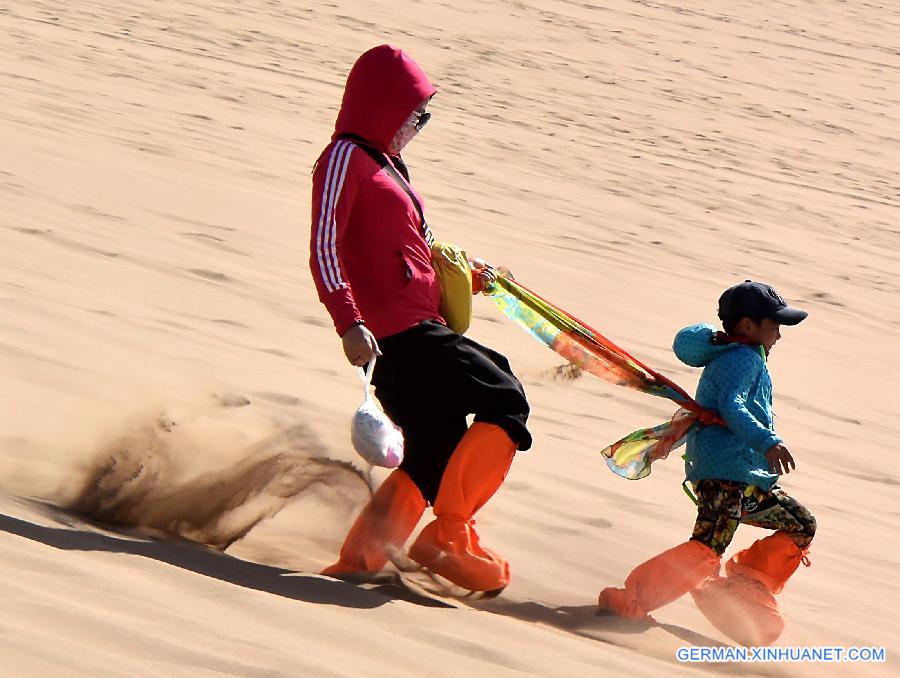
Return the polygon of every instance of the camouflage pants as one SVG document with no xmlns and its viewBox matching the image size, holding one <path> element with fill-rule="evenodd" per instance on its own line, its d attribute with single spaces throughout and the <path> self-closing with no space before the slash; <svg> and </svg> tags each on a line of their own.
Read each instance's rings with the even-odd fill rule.
<svg viewBox="0 0 900 678">
<path fill-rule="evenodd" d="M 779 530 L 788 534 L 799 548 L 806 549 L 813 539 L 816 529 L 816 520 L 805 507 L 776 486 L 768 491 L 739 482 L 718 480 L 701 480 L 695 486 L 698 503 L 698 514 L 691 538 L 708 546 L 721 556 L 730 543 L 739 524 L 745 524 L 772 530 Z"/>
</svg>

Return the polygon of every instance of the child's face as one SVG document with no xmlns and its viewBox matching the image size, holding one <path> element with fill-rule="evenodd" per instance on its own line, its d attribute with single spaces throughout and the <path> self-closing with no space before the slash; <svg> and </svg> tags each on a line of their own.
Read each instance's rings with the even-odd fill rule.
<svg viewBox="0 0 900 678">
<path fill-rule="evenodd" d="M 780 330 L 780 323 L 764 317 L 758 324 L 749 318 L 743 318 L 739 325 L 740 334 L 744 335 L 753 342 L 762 345 L 768 355 L 775 344 L 781 337 Z"/>
</svg>

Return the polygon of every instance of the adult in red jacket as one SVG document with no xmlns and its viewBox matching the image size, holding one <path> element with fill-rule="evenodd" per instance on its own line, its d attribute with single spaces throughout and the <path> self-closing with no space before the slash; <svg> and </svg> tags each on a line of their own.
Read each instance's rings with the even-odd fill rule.
<svg viewBox="0 0 900 678">
<path fill-rule="evenodd" d="M 375 394 L 385 411 L 404 433 L 405 460 L 378 489 L 347 535 L 337 562 L 322 572 L 336 576 L 381 570 L 392 553 L 402 548 L 429 503 L 436 518 L 422 530 L 408 552 L 412 559 L 466 589 L 481 591 L 501 590 L 509 581 L 509 563 L 481 546 L 471 517 L 497 491 L 507 473 L 516 450 L 531 447 L 531 437 L 526 427 L 529 408 L 522 387 L 503 356 L 449 330 L 440 313 L 441 291 L 430 257 L 431 234 L 419 211 L 423 199 L 412 189 L 400 152 L 431 117 L 425 110 L 436 90 L 418 65 L 400 50 L 384 44 L 361 55 L 349 73 L 332 141 L 319 157 L 313 177 L 310 265 L 320 299 L 331 315 L 348 361 L 360 367 L 379 355 L 373 375 Z M 475 414 L 472 426 L 466 425 L 469 414 Z"/>
</svg>

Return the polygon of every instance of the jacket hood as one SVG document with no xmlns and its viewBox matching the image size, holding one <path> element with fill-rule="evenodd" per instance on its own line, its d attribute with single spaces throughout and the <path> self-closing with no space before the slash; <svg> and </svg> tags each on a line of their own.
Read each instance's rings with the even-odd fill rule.
<svg viewBox="0 0 900 678">
<path fill-rule="evenodd" d="M 343 134 L 356 134 L 385 153 L 402 124 L 421 102 L 434 94 L 436 90 L 422 69 L 400 49 L 387 45 L 380 45 L 365 52 L 357 59 L 347 78 L 340 111 L 335 124 L 334 139 Z"/>
<path fill-rule="evenodd" d="M 704 367 L 719 355 L 742 345 L 738 343 L 733 343 L 720 345 L 712 343 L 717 330 L 712 324 L 702 323 L 684 328 L 677 333 L 673 343 L 673 349 L 677 357 L 686 364 L 692 367 Z"/>
</svg>

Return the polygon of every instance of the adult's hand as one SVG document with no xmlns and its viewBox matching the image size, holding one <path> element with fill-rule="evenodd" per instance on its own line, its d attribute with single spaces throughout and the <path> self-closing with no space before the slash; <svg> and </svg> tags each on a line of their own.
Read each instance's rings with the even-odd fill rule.
<svg viewBox="0 0 900 678">
<path fill-rule="evenodd" d="M 361 367 L 369 362 L 375 357 L 381 354 L 375 336 L 363 325 L 354 325 L 346 331 L 341 338 L 344 352 L 349 362 L 353 365 Z"/>
<path fill-rule="evenodd" d="M 796 468 L 794 460 L 787 448 L 784 444 L 779 443 L 771 447 L 765 454 L 765 456 L 769 464 L 770 472 L 776 474 L 789 473 Z"/>
<path fill-rule="evenodd" d="M 469 261 L 473 276 L 473 294 L 477 294 L 482 292 L 497 280 L 497 271 L 491 264 L 480 258 L 474 258 Z"/>
</svg>

